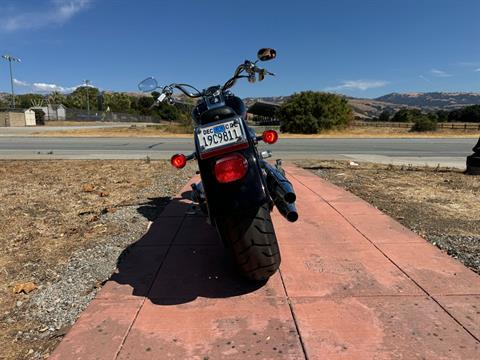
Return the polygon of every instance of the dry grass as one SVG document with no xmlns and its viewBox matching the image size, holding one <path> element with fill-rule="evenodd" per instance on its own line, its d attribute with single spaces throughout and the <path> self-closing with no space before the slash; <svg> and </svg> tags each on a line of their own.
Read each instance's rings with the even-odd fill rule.
<svg viewBox="0 0 480 360">
<path fill-rule="evenodd" d="M 105 124 L 104 122 L 90 121 L 45 121 L 45 126 L 92 126 Z"/>
<path fill-rule="evenodd" d="M 58 280 L 56 272 L 58 268 L 67 263 L 74 252 L 92 247 L 126 231 L 127 224 L 104 221 L 106 214 L 114 215 L 121 207 L 147 202 L 149 198 L 174 195 L 194 173 L 194 168 L 187 168 L 183 171 L 175 170 L 167 161 L 46 161 L 0 161 L 0 249 L 0 344 L 0 359 L 23 359 L 30 348 L 47 351 L 59 341 L 55 336 L 28 340 L 16 339 L 17 331 L 37 330 L 44 326 L 35 319 L 23 319 L 24 308 L 30 307 L 30 294 L 14 294 L 12 290 L 16 284 L 31 281 L 38 286 L 46 286 Z M 18 301 L 24 302 L 20 309 L 15 305 Z"/>
<path fill-rule="evenodd" d="M 471 138 L 479 138 L 480 132 L 476 131 L 450 130 L 445 129 L 432 132 L 413 133 L 408 131 L 408 129 L 398 128 L 359 127 L 342 130 L 333 130 L 327 131 L 321 134 L 281 134 L 281 138 L 384 138 L 443 138 L 448 137 Z M 37 136 L 80 137 L 188 137 L 192 136 L 192 132 L 187 130 L 182 125 L 172 125 L 143 126 L 119 128 L 86 129 L 57 131 L 47 131 L 43 132 L 40 130 L 33 134 Z"/>
<path fill-rule="evenodd" d="M 449 137 L 472 138 L 477 138 L 480 136 L 480 132 L 476 131 L 468 131 L 458 130 L 442 129 L 430 132 L 411 132 L 405 128 L 365 127 L 353 127 L 343 130 L 332 130 L 326 131 L 320 134 L 282 134 L 282 137 L 289 138 L 343 138 L 347 137 L 356 138 L 440 138 Z"/>
<path fill-rule="evenodd" d="M 187 132 L 186 127 L 179 124 L 161 124 L 159 125 L 147 125 L 149 126 L 142 125 L 138 126 L 126 125 L 125 127 L 105 128 L 90 128 L 69 130 L 49 131 L 42 131 L 40 130 L 32 134 L 36 136 L 47 137 L 187 137 L 191 136 L 192 132 Z"/>
<path fill-rule="evenodd" d="M 460 171 L 455 169 L 407 166 L 399 166 L 365 163 L 361 163 L 357 166 L 350 166 L 348 161 L 304 161 L 300 163 L 331 182 L 352 192 L 375 206 L 461 261 L 480 274 L 480 177 L 467 175 Z"/>
</svg>

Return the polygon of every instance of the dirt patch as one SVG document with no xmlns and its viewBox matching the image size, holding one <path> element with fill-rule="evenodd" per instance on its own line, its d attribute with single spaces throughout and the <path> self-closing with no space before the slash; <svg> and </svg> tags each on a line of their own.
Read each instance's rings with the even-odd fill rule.
<svg viewBox="0 0 480 360">
<path fill-rule="evenodd" d="M 314 172 L 321 177 L 355 194 L 394 218 L 398 221 L 462 262 L 473 270 L 480 274 L 480 177 L 466 175 L 455 169 L 388 165 L 365 163 L 361 163 L 357 166 L 350 166 L 350 162 L 332 161 L 303 161 L 298 164 Z"/>
<path fill-rule="evenodd" d="M 146 230 L 149 221 L 155 218 L 172 195 L 176 194 L 194 173 L 196 169 L 191 164 L 182 171 L 175 170 L 166 161 L 1 161 L 0 172 L 0 254 L 0 359 L 35 359 L 47 357 L 102 284 L 114 271 L 117 258 L 125 247 L 139 239 Z"/>
<path fill-rule="evenodd" d="M 35 136 L 56 137 L 192 137 L 192 130 L 187 126 L 175 123 L 165 123 L 167 124 L 151 125 L 126 125 L 123 127 L 90 128 L 86 125 L 85 128 L 72 130 L 67 128 L 65 130 L 47 131 L 40 130 L 31 134 Z"/>
<path fill-rule="evenodd" d="M 105 125 L 105 122 L 91 121 L 72 121 L 52 120 L 49 120 L 45 121 L 45 126 L 55 126 L 53 127 L 62 126 L 92 126 Z"/>
</svg>

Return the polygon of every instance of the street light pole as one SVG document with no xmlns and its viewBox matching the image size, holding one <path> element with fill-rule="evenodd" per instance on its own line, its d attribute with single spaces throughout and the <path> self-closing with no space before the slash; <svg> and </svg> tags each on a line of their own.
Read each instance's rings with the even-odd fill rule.
<svg viewBox="0 0 480 360">
<path fill-rule="evenodd" d="M 87 105 L 87 115 L 90 116 L 90 112 L 89 99 L 89 92 L 90 80 L 84 80 L 85 85 L 86 89 Z"/>
<path fill-rule="evenodd" d="M 12 61 L 15 62 L 21 62 L 21 60 L 10 55 L 2 55 L 2 58 L 9 62 L 10 77 L 11 83 L 12 103 L 12 108 L 15 108 L 15 98 L 14 89 L 13 78 L 12 65 Z"/>
</svg>

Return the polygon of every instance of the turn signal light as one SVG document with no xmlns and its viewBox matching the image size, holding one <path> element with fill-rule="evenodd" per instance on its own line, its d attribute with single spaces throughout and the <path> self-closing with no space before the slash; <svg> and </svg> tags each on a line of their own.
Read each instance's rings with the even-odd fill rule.
<svg viewBox="0 0 480 360">
<path fill-rule="evenodd" d="M 176 154 L 172 156 L 170 160 L 171 164 L 178 169 L 185 167 L 187 160 L 184 154 Z"/>
<path fill-rule="evenodd" d="M 274 144 L 278 139 L 278 133 L 274 130 L 267 130 L 263 132 L 262 137 L 263 141 L 268 144 Z"/>
<path fill-rule="evenodd" d="M 215 164 L 214 171 L 216 179 L 220 183 L 228 183 L 236 181 L 242 178 L 246 175 L 248 168 L 248 163 L 246 159 L 241 155 L 237 153 L 233 153 L 217 160 Z"/>
</svg>

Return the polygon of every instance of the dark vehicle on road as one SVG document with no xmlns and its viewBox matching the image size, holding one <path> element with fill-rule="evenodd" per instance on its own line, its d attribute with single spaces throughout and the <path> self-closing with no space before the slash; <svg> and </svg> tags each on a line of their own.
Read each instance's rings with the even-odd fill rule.
<svg viewBox="0 0 480 360">
<path fill-rule="evenodd" d="M 216 227 L 223 242 L 229 249 L 240 272 L 248 279 L 254 281 L 265 281 L 279 269 L 281 258 L 274 227 L 271 218 L 271 211 L 275 205 L 281 214 L 291 223 L 299 219 L 295 204 L 296 197 L 293 187 L 287 179 L 279 161 L 272 165 L 264 160 L 272 155 L 269 151 L 259 152 L 256 146 L 260 140 L 270 144 L 277 142 L 278 134 L 272 130 L 267 130 L 259 137 L 247 126 L 245 105 L 241 99 L 228 90 L 234 86 L 238 79 L 245 78 L 251 83 L 264 80 L 267 75 L 275 75 L 257 66 L 258 61 L 273 60 L 276 56 L 276 50 L 268 48 L 259 49 L 256 62 L 247 60 L 238 66 L 233 76 L 222 86 L 213 86 L 201 91 L 190 85 L 173 83 L 162 87 L 158 102 L 167 101 L 174 104 L 174 90 L 178 90 L 186 96 L 199 99 L 193 111 L 195 151 L 190 155 L 176 154 L 171 157 L 172 166 L 183 168 L 189 160 L 197 159 L 201 182 L 192 186 L 194 200 L 207 215 L 210 223 Z M 159 88 L 155 78 L 147 78 L 138 85 L 141 91 L 149 92 Z"/>
</svg>

